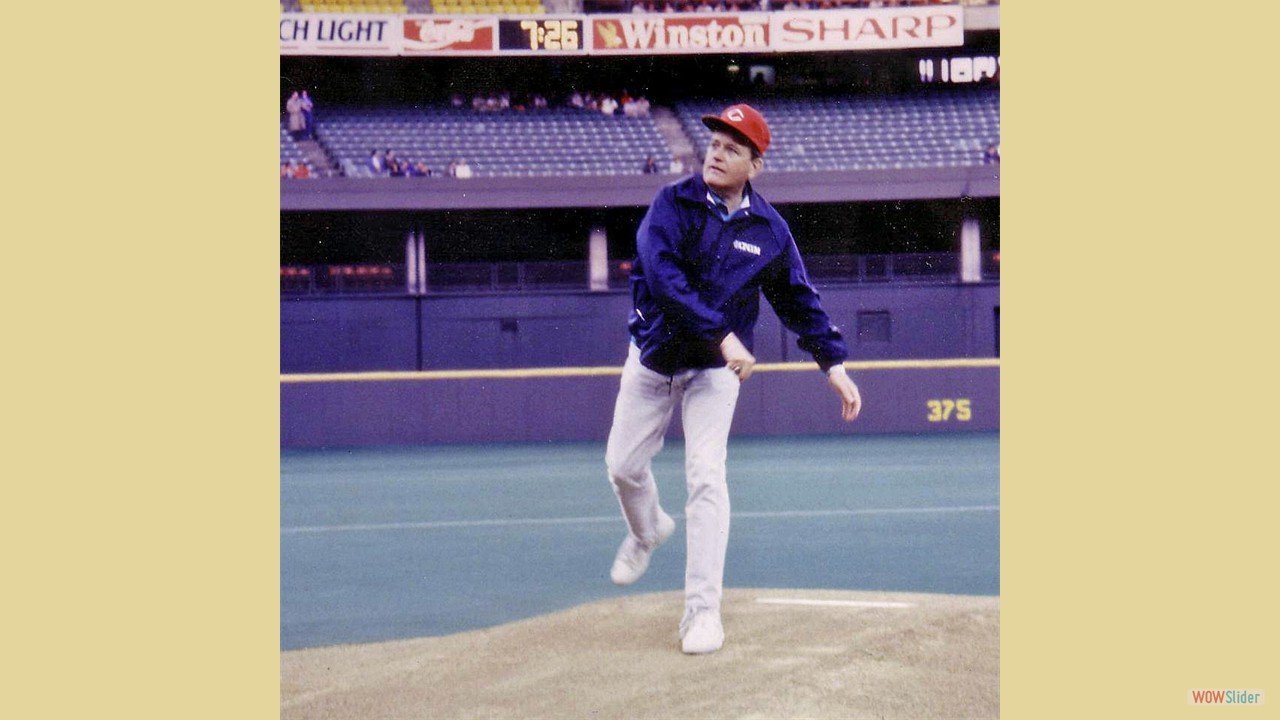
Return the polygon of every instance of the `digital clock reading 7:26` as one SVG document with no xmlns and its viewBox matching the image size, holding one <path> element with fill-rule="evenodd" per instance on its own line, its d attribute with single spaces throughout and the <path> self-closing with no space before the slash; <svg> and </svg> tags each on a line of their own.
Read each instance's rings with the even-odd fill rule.
<svg viewBox="0 0 1280 720">
<path fill-rule="evenodd" d="M 499 23 L 499 48 L 506 50 L 553 51 L 577 51 L 581 49 L 580 22 L 575 19 L 501 19 Z"/>
</svg>

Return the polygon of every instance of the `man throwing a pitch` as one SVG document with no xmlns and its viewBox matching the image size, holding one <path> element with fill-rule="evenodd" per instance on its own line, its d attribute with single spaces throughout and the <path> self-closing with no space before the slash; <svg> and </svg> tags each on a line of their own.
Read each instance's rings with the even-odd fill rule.
<svg viewBox="0 0 1280 720">
<path fill-rule="evenodd" d="M 612 565 L 611 578 L 618 585 L 629 585 L 645 574 L 652 552 L 674 532 L 676 522 L 662 509 L 651 468 L 677 404 L 681 408 L 686 446 L 687 501 L 685 507 L 687 545 L 684 616 L 679 628 L 685 654 L 711 653 L 723 647 L 724 636 L 720 610 L 730 517 L 726 470 L 727 442 L 740 385 L 751 377 L 755 361 L 751 350 L 762 292 L 784 325 L 799 336 L 798 345 L 813 356 L 840 401 L 843 420 L 853 421 L 862 409 L 859 391 L 842 366 L 848 354 L 844 340 L 820 304 L 787 224 L 749 184 L 763 169 L 763 155 L 770 143 L 770 129 L 760 112 L 741 103 L 702 120 L 713 132 L 701 173 L 663 187 L 651 205 L 637 232 L 637 256 L 630 276 L 634 307 L 629 319 L 631 343 L 624 368 L 606 452 L 607 471 L 629 529 Z"/>
</svg>

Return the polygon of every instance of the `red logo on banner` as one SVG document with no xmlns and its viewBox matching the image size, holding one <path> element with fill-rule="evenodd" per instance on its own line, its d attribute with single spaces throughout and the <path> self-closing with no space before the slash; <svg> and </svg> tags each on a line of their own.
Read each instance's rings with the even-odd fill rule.
<svg viewBox="0 0 1280 720">
<path fill-rule="evenodd" d="M 404 20 L 404 31 L 407 50 L 494 51 L 494 29 L 492 21 L 482 20 L 451 19 L 447 20 L 433 19 L 424 20 Z"/>
</svg>

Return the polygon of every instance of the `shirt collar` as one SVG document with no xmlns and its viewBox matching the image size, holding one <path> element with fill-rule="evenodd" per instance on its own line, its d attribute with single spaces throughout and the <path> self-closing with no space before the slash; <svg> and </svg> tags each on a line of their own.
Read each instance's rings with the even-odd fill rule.
<svg viewBox="0 0 1280 720">
<path fill-rule="evenodd" d="M 708 188 L 706 198 L 711 208 L 715 210 L 723 221 L 727 221 L 732 217 L 740 213 L 745 213 L 749 211 L 751 194 L 750 186 L 748 183 L 743 190 L 743 196 L 737 212 L 731 213 L 728 212 L 727 204 L 712 190 Z"/>
</svg>

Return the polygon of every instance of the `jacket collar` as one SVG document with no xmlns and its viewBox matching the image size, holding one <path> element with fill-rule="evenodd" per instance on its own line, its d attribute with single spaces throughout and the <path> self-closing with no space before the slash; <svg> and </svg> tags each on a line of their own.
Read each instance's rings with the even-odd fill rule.
<svg viewBox="0 0 1280 720">
<path fill-rule="evenodd" d="M 695 173 L 685 178 L 674 183 L 674 189 L 676 198 L 684 201 L 699 204 L 705 202 L 705 198 L 708 188 L 699 174 Z"/>
<path fill-rule="evenodd" d="M 677 200 L 702 207 L 706 207 L 708 188 L 700 174 L 696 173 L 688 177 L 673 183 L 674 195 Z M 750 194 L 751 202 L 749 216 L 768 222 L 772 225 L 778 222 L 782 222 L 780 217 L 770 204 L 756 193 L 749 181 L 743 192 Z"/>
</svg>

